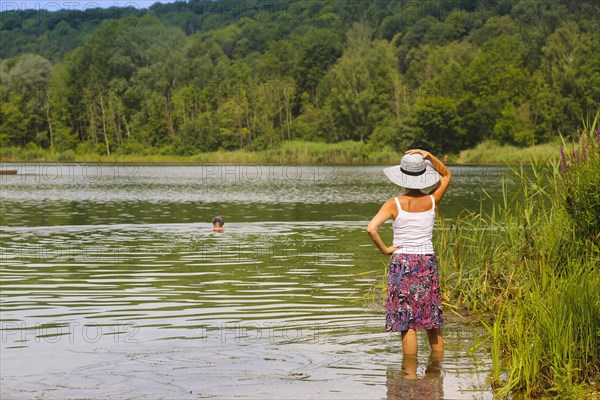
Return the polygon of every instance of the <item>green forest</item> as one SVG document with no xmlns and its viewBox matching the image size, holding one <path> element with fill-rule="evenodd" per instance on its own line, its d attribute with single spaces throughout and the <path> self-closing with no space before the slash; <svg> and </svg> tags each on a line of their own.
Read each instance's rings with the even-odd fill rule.
<svg viewBox="0 0 600 400">
<path fill-rule="evenodd" d="M 279 148 L 287 142 L 362 142 L 370 149 L 402 150 L 413 146 L 452 155 L 485 141 L 524 147 L 571 137 L 586 116 L 595 114 L 600 105 L 600 3 L 596 0 L 447 0 L 424 1 L 402 0 L 324 0 L 216 1 L 192 0 L 168 4 L 156 4 L 148 9 L 122 8 L 54 11 L 3 11 L 0 15 L 0 157 L 15 150 L 40 149 L 59 154 L 97 154 L 101 155 L 154 154 L 181 156 L 221 150 L 259 151 Z"/>
</svg>

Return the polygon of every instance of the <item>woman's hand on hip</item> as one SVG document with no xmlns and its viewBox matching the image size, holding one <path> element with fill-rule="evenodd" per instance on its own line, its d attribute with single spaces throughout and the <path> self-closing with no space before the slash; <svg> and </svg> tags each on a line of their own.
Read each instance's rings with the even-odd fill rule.
<svg viewBox="0 0 600 400">
<path fill-rule="evenodd" d="M 399 247 L 398 247 L 391 246 L 387 247 L 385 252 L 383 253 L 386 255 L 390 255 L 396 251 L 397 250 L 399 250 Z"/>
</svg>

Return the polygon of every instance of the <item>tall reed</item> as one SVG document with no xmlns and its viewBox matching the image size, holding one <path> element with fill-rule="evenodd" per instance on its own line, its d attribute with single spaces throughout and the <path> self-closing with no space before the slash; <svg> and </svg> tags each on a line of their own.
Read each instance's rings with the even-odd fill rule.
<svg viewBox="0 0 600 400">
<path fill-rule="evenodd" d="M 531 168 L 514 168 L 510 178 L 518 182 L 517 189 L 511 192 L 503 186 L 503 200 L 495 205 L 490 213 L 466 213 L 458 218 L 452 226 L 439 229 L 436 246 L 440 260 L 443 290 L 449 301 L 465 310 L 478 312 L 490 336 L 494 371 L 492 379 L 499 396 L 506 396 L 517 393 L 526 397 L 591 398 L 594 388 L 598 391 L 600 366 L 600 224 L 600 130 L 596 130 L 599 121 L 597 116 L 580 135 L 578 146 L 570 155 L 562 154 L 560 164 L 533 162 Z"/>
</svg>

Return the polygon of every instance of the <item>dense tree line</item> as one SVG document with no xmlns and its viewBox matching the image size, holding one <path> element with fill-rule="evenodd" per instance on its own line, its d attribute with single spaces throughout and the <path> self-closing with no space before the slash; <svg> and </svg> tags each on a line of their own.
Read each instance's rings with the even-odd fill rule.
<svg viewBox="0 0 600 400">
<path fill-rule="evenodd" d="M 468 0 L 424 1 L 402 0 L 337 1 L 333 0 L 216 1 L 193 0 L 171 4 L 157 4 L 145 11 L 128 8 L 97 9 L 82 11 L 7 11 L 0 13 L 0 145 L 107 154 L 156 153 L 184 155 L 202 151 L 274 148 L 284 141 L 297 139 L 328 142 L 359 140 L 396 149 L 423 145 L 436 151 L 455 152 L 487 139 L 524 146 L 549 141 L 560 133 L 569 135 L 587 113 L 594 113 L 600 105 L 600 6 L 597 1 Z"/>
</svg>

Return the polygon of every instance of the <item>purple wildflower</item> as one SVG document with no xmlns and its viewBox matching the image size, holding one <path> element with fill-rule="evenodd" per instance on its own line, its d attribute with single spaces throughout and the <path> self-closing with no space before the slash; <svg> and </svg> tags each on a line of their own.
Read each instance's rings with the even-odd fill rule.
<svg viewBox="0 0 600 400">
<path fill-rule="evenodd" d="M 596 139 L 596 141 L 599 145 L 600 143 L 600 128 L 598 128 L 595 133 Z"/>
<path fill-rule="evenodd" d="M 587 161 L 587 156 L 586 143 L 584 143 L 582 147 L 582 156 L 583 162 Z"/>
<path fill-rule="evenodd" d="M 560 147 L 561 161 L 560 165 L 561 171 L 563 175 L 566 173 L 567 169 L 567 164 L 566 157 L 565 155 L 563 146 L 561 145 Z"/>
<path fill-rule="evenodd" d="M 573 149 L 571 154 L 574 161 L 578 164 L 579 162 L 579 151 L 575 149 Z"/>
</svg>

